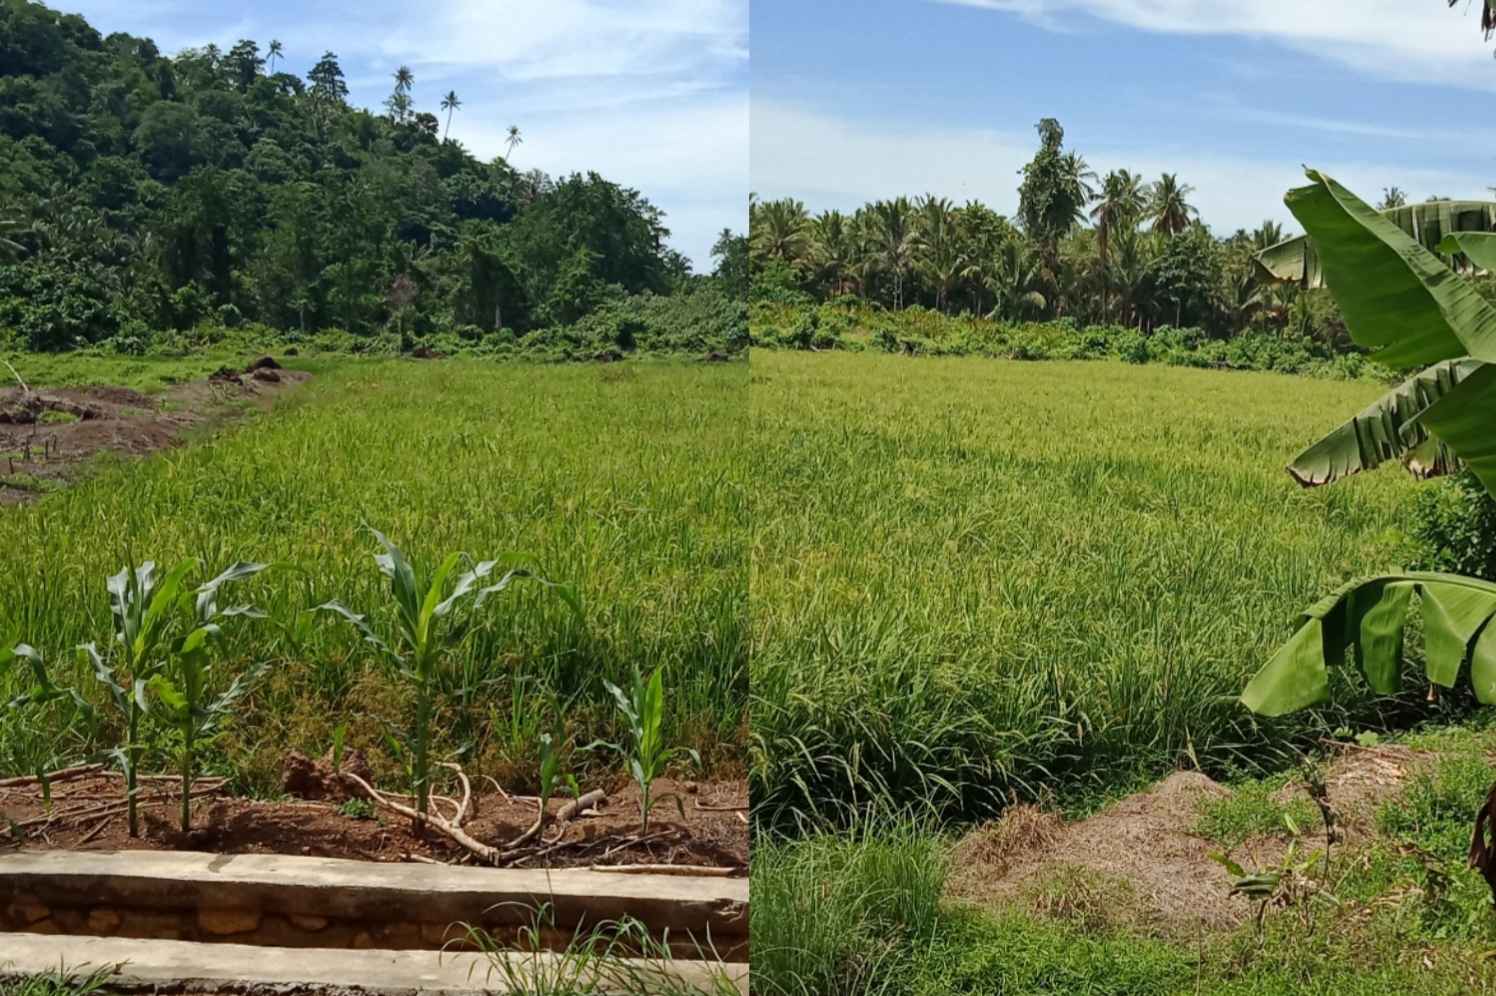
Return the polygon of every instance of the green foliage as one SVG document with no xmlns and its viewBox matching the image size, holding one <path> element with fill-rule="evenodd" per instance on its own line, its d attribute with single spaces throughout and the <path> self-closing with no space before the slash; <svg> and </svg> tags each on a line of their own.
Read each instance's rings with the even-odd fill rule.
<svg viewBox="0 0 1496 996">
<path fill-rule="evenodd" d="M 1081 326 L 1070 320 L 1003 322 L 963 315 L 951 316 L 915 305 L 899 311 L 886 310 L 846 299 L 816 305 L 770 301 L 757 296 L 748 310 L 748 330 L 754 347 L 805 350 L 877 351 L 913 356 L 977 356 L 1022 360 L 1116 359 L 1136 364 L 1151 363 L 1218 369 L 1270 371 L 1339 379 L 1386 378 L 1387 372 L 1354 353 L 1336 353 L 1320 341 L 1284 331 L 1248 331 L 1229 339 L 1212 339 L 1200 329 L 1160 325 L 1147 332 L 1118 324 Z"/>
<path fill-rule="evenodd" d="M 193 556 L 208 564 L 250 559 L 298 565 L 277 584 L 258 585 L 252 602 L 278 623 L 224 629 L 221 681 L 263 660 L 275 660 L 224 735 L 202 749 L 202 765 L 259 795 L 276 792 L 286 749 L 320 757 L 345 721 L 347 749 L 363 751 L 381 781 L 401 779 L 402 769 L 386 751 L 384 720 L 411 716 L 410 689 L 351 626 L 290 626 L 300 611 L 335 597 L 373 617 L 383 636 L 391 583 L 369 563 L 365 522 L 379 523 L 418 562 L 432 562 L 447 550 L 526 550 L 554 576 L 576 583 L 590 601 L 585 628 L 563 602 L 534 585 L 512 586 L 445 664 L 431 756 L 455 758 L 469 771 L 533 793 L 542 726 L 525 720 L 566 711 L 570 734 L 584 744 L 617 731 L 613 704 L 599 678 L 626 683 L 636 661 L 667 666 L 666 738 L 699 749 L 710 773 L 742 770 L 748 693 L 747 561 L 748 503 L 746 364 L 701 364 L 659 359 L 620 365 L 520 366 L 465 359 L 432 362 L 306 356 L 294 362 L 318 373 L 275 411 L 147 461 L 104 461 L 84 480 L 39 502 L 5 509 L 0 526 L 8 571 L 37 581 L 7 588 L 0 600 L 0 638 L 17 634 L 48 653 L 55 680 L 65 687 L 94 686 L 87 667 L 64 651 L 98 636 L 105 607 L 88 578 L 113 571 L 121 536 L 136 537 L 167 563 Z M 77 758 L 118 741 L 105 709 L 101 729 L 60 702 L 14 720 L 0 709 L 0 775 L 29 774 L 50 757 Z M 197 360 L 80 356 L 78 365 L 39 355 L 19 367 L 29 383 L 126 383 L 151 388 L 165 378 L 203 375 Z M 580 758 L 579 777 L 616 773 L 612 755 Z M 0 702 L 23 692 L 23 671 L 0 673 Z M 168 764 L 159 736 L 146 748 L 146 771 Z"/>
<path fill-rule="evenodd" d="M 628 692 L 605 680 L 605 685 L 624 719 L 628 740 L 626 745 L 608 745 L 623 756 L 640 792 L 641 833 L 648 833 L 651 810 L 657 800 L 652 793 L 653 783 L 676 757 L 689 756 L 700 768 L 701 758 L 694 749 L 668 746 L 664 733 L 665 695 L 662 669 L 656 669 L 647 680 L 636 670 Z"/>
<path fill-rule="evenodd" d="M 1410 531 L 1419 546 L 1413 568 L 1468 575 L 1496 582 L 1496 501 L 1472 472 L 1465 471 L 1419 490 L 1414 503 Z"/>
<path fill-rule="evenodd" d="M 575 321 L 620 294 L 670 293 L 689 283 L 732 284 L 741 299 L 741 276 L 689 278 L 687 261 L 668 247 L 663 213 L 641 194 L 589 172 L 554 179 L 538 171 L 519 173 L 502 157 L 479 162 L 456 140 L 444 140 L 432 115 L 409 113 L 413 80 L 405 74 L 399 110 L 380 116 L 352 107 L 337 55 L 327 51 L 303 79 L 284 70 L 270 73 L 255 41 L 243 39 L 222 57 L 196 48 L 165 57 L 150 40 L 116 32 L 104 40 L 78 16 L 60 16 L 40 4 L 5 3 L 0 13 L 0 199 L 6 205 L 0 256 L 0 329 L 15 330 L 32 350 L 62 350 L 128 335 L 127 326 L 184 331 L 206 323 L 234 326 L 243 321 L 303 336 L 338 327 L 363 340 L 387 331 L 424 338 L 466 326 L 514 336 Z"/>
<path fill-rule="evenodd" d="M 1341 726 L 1382 729 L 1416 706 L 1383 700 L 1338 668 L 1332 710 L 1264 724 L 1233 701 L 1243 682 L 1274 649 L 1282 621 L 1348 573 L 1376 571 L 1403 550 L 1401 509 L 1418 485 L 1403 475 L 1366 475 L 1349 488 L 1302 492 L 1278 466 L 1283 452 L 1380 392 L 1376 385 L 1102 362 L 1085 367 L 1082 406 L 1075 365 L 991 363 L 962 358 L 931 358 L 913 375 L 906 359 L 875 352 L 791 354 L 769 350 L 753 357 L 754 574 L 750 785 L 757 827 L 837 820 L 890 798 L 900 805 L 929 805 L 948 818 L 977 818 L 1053 790 L 1062 799 L 1187 763 L 1215 774 L 1291 762 L 1294 744 Z M 1196 398 L 1185 421 L 1168 401 Z"/>
<path fill-rule="evenodd" d="M 869 996 L 902 992 L 906 956 L 929 945 L 941 926 L 940 903 L 949 861 L 942 843 L 908 824 L 864 828 L 844 836 L 819 836 L 792 841 L 770 837 L 756 841 L 751 867 L 754 990 L 775 996 Z"/>
<path fill-rule="evenodd" d="M 517 555 L 477 562 L 469 569 L 453 576 L 467 558 L 461 553 L 451 553 L 430 571 L 410 561 L 381 531 L 369 529 L 386 552 L 373 557 L 387 579 L 396 624 L 382 637 L 365 617 L 335 599 L 317 606 L 315 611 L 330 613 L 352 624 L 363 638 L 394 666 L 398 675 L 412 686 L 415 714 L 402 748 L 409 756 L 408 769 L 417 812 L 424 819 L 429 809 L 431 725 L 435 713 L 437 689 L 455 678 L 462 693 L 463 672 L 450 670 L 449 661 L 463 641 L 471 635 L 472 617 L 490 596 L 501 593 L 517 581 L 532 580 L 559 595 L 580 617 L 581 601 L 574 589 L 535 577 Z"/>
<path fill-rule="evenodd" d="M 1282 792 L 1283 779 L 1247 782 L 1235 787 L 1229 795 L 1220 798 L 1206 797 L 1202 799 L 1195 832 L 1230 850 L 1255 837 L 1280 836 L 1289 832 L 1288 826 L 1296 827 L 1300 833 L 1309 833 L 1319 824 L 1319 815 L 1311 802 L 1300 795 L 1285 803 L 1276 797 Z"/>
</svg>

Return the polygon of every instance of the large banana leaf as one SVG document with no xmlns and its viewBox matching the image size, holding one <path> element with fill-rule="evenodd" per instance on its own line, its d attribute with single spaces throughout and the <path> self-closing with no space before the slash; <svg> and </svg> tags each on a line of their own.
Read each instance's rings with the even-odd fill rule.
<svg viewBox="0 0 1496 996">
<path fill-rule="evenodd" d="M 1426 423 L 1419 417 L 1486 365 L 1474 359 L 1446 360 L 1411 377 L 1294 458 L 1286 469 L 1304 487 L 1323 485 L 1364 470 L 1370 470 L 1384 462 L 1426 450 L 1421 456 L 1419 471 L 1424 477 L 1449 472 L 1457 464 L 1448 446 L 1430 437 Z M 1496 398 L 1492 398 L 1487 413 L 1496 419 Z"/>
<path fill-rule="evenodd" d="M 1248 684 L 1240 699 L 1252 712 L 1275 717 L 1322 701 L 1328 693 L 1328 666 L 1344 664 L 1349 650 L 1373 689 L 1385 695 L 1397 692 L 1405 624 L 1415 605 L 1421 610 L 1426 652 L 1426 673 L 1431 683 L 1452 688 L 1466 660 L 1470 665 L 1470 681 L 1480 702 L 1496 703 L 1496 627 L 1490 624 L 1496 613 L 1496 583 L 1448 574 L 1414 572 L 1388 575 L 1353 583 L 1305 610 L 1296 633 Z"/>
<path fill-rule="evenodd" d="M 1478 232 L 1462 232 L 1446 235 L 1439 245 L 1438 250 L 1447 256 L 1462 253 L 1479 269 L 1489 272 L 1496 272 L 1496 233 Z"/>
<path fill-rule="evenodd" d="M 1448 253 L 1450 250 L 1441 248 L 1441 242 L 1451 234 L 1469 232 L 1487 233 L 1496 231 L 1496 201 L 1433 201 L 1383 210 L 1381 215 L 1427 249 Z M 1310 289 L 1323 286 L 1323 275 L 1316 246 L 1310 236 L 1301 235 L 1283 241 L 1260 251 L 1254 256 L 1259 276 L 1268 280 L 1297 283 Z"/>
<path fill-rule="evenodd" d="M 1496 363 L 1496 310 L 1464 279 L 1427 248 L 1331 178 L 1314 170 L 1306 171 L 1313 184 L 1290 191 L 1284 201 L 1316 244 L 1325 278 L 1343 314 L 1352 338 L 1373 352 L 1373 359 L 1395 369 L 1405 369 L 1467 356 Z"/>
</svg>

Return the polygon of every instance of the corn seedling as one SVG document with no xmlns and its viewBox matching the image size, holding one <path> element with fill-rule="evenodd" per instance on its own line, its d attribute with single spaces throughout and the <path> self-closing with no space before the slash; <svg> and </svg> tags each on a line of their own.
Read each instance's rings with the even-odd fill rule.
<svg viewBox="0 0 1496 996">
<path fill-rule="evenodd" d="M 701 763 L 699 755 L 694 749 L 666 746 L 664 740 L 664 694 L 662 669 L 657 669 L 647 681 L 636 671 L 628 694 L 610 682 L 603 681 L 625 719 L 630 741 L 627 749 L 615 744 L 599 744 L 611 748 L 625 757 L 630 771 L 640 791 L 641 833 L 648 833 L 650 813 L 656 800 L 652 794 L 653 783 L 677 756 L 690 756 L 699 768 Z M 683 808 L 677 797 L 677 806 Z"/>
<path fill-rule="evenodd" d="M 564 787 L 570 790 L 575 799 L 581 796 L 579 785 L 573 774 L 563 770 L 561 749 L 565 739 L 558 722 L 556 731 L 541 734 L 539 740 L 539 789 L 537 818 L 530 828 L 508 844 L 507 848 L 512 849 L 533 839 L 542 833 L 548 820 L 548 805 L 558 788 Z"/>
<path fill-rule="evenodd" d="M 41 707 L 58 701 L 69 700 L 79 714 L 91 715 L 91 707 L 76 690 L 57 685 L 51 677 L 43 654 L 33 646 L 17 641 L 0 644 L 0 676 L 9 665 L 17 661 L 24 661 L 31 672 L 31 686 L 10 700 L 6 707 L 12 710 Z M 51 802 L 51 785 L 46 764 L 39 763 L 35 773 L 42 790 L 44 801 L 48 806 Z"/>
<path fill-rule="evenodd" d="M 223 619 L 259 614 L 247 606 L 219 608 L 216 595 L 224 584 L 254 576 L 267 565 L 238 562 L 194 590 L 184 586 L 185 578 L 197 563 L 189 558 L 158 577 L 153 561 L 134 569 L 126 568 L 108 579 L 115 647 L 107 659 L 94 642 L 81 647 L 114 706 L 125 716 L 126 742 L 111 753 L 125 776 L 128 829 L 132 837 L 140 835 L 137 799 L 138 770 L 143 749 L 141 722 L 150 709 L 150 693 L 155 692 L 172 715 L 186 715 L 186 723 L 196 731 L 184 739 L 184 771 L 190 771 L 193 739 L 205 729 L 202 698 L 208 641 L 220 634 Z M 184 825 L 189 816 L 190 775 L 184 775 L 183 814 Z M 194 687 L 191 700 L 178 684 Z"/>
<path fill-rule="evenodd" d="M 379 568 L 389 580 L 397 619 L 388 636 L 379 635 L 365 616 L 334 600 L 316 606 L 316 611 L 334 613 L 355 626 L 368 644 L 376 648 L 415 691 L 415 716 L 407 737 L 410 780 L 416 801 L 417 825 L 425 821 L 429 812 L 430 782 L 430 731 L 445 657 L 468 636 L 468 626 L 456 624 L 459 611 L 476 612 L 490 596 L 500 593 L 518 580 L 535 580 L 555 592 L 580 614 L 580 601 L 572 588 L 544 581 L 516 563 L 521 559 L 515 556 L 478 562 L 470 570 L 456 574 L 466 555 L 452 552 L 430 573 L 416 566 L 380 531 L 370 529 L 386 552 L 374 555 Z"/>
</svg>

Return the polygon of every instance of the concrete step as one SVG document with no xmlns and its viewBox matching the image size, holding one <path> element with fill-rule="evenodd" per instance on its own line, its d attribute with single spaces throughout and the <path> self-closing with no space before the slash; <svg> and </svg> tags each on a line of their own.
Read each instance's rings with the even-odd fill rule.
<svg viewBox="0 0 1496 996">
<path fill-rule="evenodd" d="M 65 971 L 86 975 L 105 966 L 111 971 L 110 991 L 168 994 L 231 994 L 246 996 L 310 992 L 395 996 L 552 991 L 540 985 L 564 972 L 563 954 L 508 954 L 509 974 L 481 954 L 423 951 L 291 949 L 232 944 L 28 934 L 0 934 L 0 979 Z M 676 961 L 666 963 L 619 959 L 593 976 L 599 993 L 721 993 L 724 971 L 731 990 L 748 993 L 748 967 Z"/>
<path fill-rule="evenodd" d="M 627 917 L 642 922 L 657 939 L 668 934 L 676 955 L 693 956 L 707 946 L 730 960 L 747 960 L 749 884 L 747 879 L 597 872 L 588 870 L 513 870 L 370 862 L 298 856 L 145 851 L 24 851 L 0 856 L 0 930 L 250 943 L 292 947 L 435 948 L 454 938 L 448 925 L 463 922 L 501 935 L 536 924 L 537 910 L 544 908 L 548 940 L 562 944 L 573 933 Z"/>
</svg>

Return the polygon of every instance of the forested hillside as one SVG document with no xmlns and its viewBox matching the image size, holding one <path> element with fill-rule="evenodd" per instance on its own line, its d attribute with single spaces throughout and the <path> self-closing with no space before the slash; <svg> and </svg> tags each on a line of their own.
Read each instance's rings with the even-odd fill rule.
<svg viewBox="0 0 1496 996">
<path fill-rule="evenodd" d="M 740 339 L 734 329 L 746 323 L 734 261 L 743 255 L 740 237 L 726 230 L 718 246 L 721 277 L 692 276 L 690 262 L 668 246 L 665 216 L 643 194 L 586 171 L 559 178 L 513 167 L 503 155 L 483 163 L 445 132 L 461 128 L 461 96 L 442 96 L 443 117 L 413 110 L 416 82 L 406 67 L 392 68 L 393 92 L 380 113 L 352 106 L 336 53 L 294 53 L 311 68 L 299 75 L 279 42 L 241 41 L 225 53 L 212 46 L 169 55 L 147 38 L 100 33 L 83 19 L 25 0 L 0 0 L 0 344 L 49 351 L 108 341 L 125 351 L 144 348 L 171 331 L 258 323 L 294 337 L 336 328 L 360 338 L 392 332 L 407 346 L 417 337 L 440 333 L 468 343 L 510 342 L 594 316 L 637 312 L 668 325 L 709 316 L 708 340 Z M 679 311 L 627 295 L 690 295 Z M 604 338 L 646 339 L 652 328 L 629 329 Z M 512 130 L 511 157 L 522 137 Z"/>
</svg>

